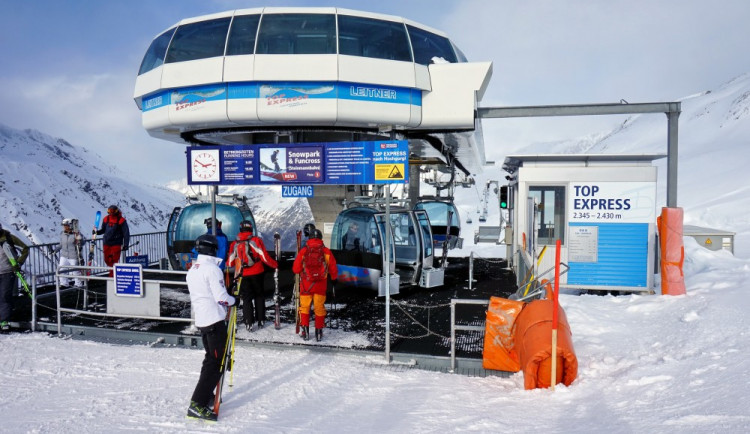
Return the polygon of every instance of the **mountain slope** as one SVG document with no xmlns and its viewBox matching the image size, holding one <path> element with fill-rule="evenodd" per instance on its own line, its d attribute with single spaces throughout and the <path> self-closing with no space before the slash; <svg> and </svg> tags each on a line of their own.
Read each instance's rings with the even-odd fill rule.
<svg viewBox="0 0 750 434">
<path fill-rule="evenodd" d="M 678 148 L 678 193 L 677 204 L 685 210 L 685 223 L 736 232 L 736 255 L 746 257 L 750 256 L 750 173 L 747 166 L 750 154 L 750 74 L 744 74 L 712 90 L 703 92 L 681 99 L 682 112 L 679 119 Z M 629 117 L 617 128 L 610 132 L 552 144 L 534 144 L 517 153 L 528 154 L 559 152 L 564 153 L 618 154 L 667 153 L 667 124 L 665 115 L 642 114 Z M 659 169 L 658 196 L 662 206 L 666 201 L 666 158 L 655 162 Z"/>
<path fill-rule="evenodd" d="M 34 130 L 16 130 L 0 124 L 0 222 L 17 235 L 34 243 L 56 242 L 60 235 L 62 218 L 79 218 L 82 231 L 87 232 L 94 222 L 94 213 L 114 204 L 122 209 L 133 233 L 142 233 L 164 230 L 172 208 L 183 201 L 182 194 L 166 188 L 143 184 L 132 180 L 125 180 L 117 168 L 104 162 L 97 154 L 75 146 L 62 139 L 52 137 Z"/>
</svg>

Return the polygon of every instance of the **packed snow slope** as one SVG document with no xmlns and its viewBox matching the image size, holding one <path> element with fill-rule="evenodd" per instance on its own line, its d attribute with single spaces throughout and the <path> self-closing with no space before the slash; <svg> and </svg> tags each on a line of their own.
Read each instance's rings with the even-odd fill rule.
<svg viewBox="0 0 750 434">
<path fill-rule="evenodd" d="M 138 346 L 122 346 L 53 337 L 43 333 L 0 335 L 0 386 L 3 392 L 3 433 L 116 433 L 137 431 L 171 433 L 200 432 L 273 433 L 330 432 L 387 433 L 470 432 L 495 433 L 750 433 L 750 409 L 746 402 L 750 373 L 747 322 L 750 262 L 723 252 L 710 252 L 687 239 L 687 296 L 635 295 L 623 296 L 561 295 L 561 303 L 567 314 L 579 363 L 578 379 L 569 387 L 559 386 L 554 390 L 523 390 L 523 375 L 483 378 L 423 371 L 403 365 L 386 365 L 382 356 L 335 355 L 313 349 L 237 347 L 233 385 L 224 396 L 219 422 L 213 425 L 184 418 L 202 360 L 203 350 Z M 289 328 L 276 333 L 294 333 Z"/>
</svg>

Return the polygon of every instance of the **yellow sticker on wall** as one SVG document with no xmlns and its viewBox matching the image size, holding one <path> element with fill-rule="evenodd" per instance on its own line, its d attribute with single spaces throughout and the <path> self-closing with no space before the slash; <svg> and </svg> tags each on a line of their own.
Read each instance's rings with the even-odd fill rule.
<svg viewBox="0 0 750 434">
<path fill-rule="evenodd" d="M 375 180 L 404 180 L 405 178 L 404 164 L 375 164 Z"/>
</svg>

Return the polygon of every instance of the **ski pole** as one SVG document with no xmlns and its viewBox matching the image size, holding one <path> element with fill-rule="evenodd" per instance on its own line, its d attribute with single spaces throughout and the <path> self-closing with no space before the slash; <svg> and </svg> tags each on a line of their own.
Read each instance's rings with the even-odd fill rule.
<svg viewBox="0 0 750 434">
<path fill-rule="evenodd" d="M 528 292 L 531 285 L 531 283 L 534 279 L 534 274 L 533 270 L 529 270 L 531 271 L 529 280 L 526 286 L 526 288 L 523 295 L 526 296 Z M 538 257 L 537 262 L 537 268 L 538 268 L 546 251 L 547 246 L 545 245 L 542 250 Z"/>
<path fill-rule="evenodd" d="M 231 351 L 230 364 L 231 370 L 229 388 L 230 386 L 230 391 L 233 386 L 233 380 L 235 357 L 235 343 L 237 328 L 237 309 L 235 308 L 233 312 L 233 317 L 232 321 L 233 327 L 232 332 Z"/>
</svg>

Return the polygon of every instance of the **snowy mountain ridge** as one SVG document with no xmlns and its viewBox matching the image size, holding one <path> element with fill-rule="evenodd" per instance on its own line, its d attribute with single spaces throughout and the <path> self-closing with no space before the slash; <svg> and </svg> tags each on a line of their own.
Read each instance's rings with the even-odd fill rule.
<svg viewBox="0 0 750 434">
<path fill-rule="evenodd" d="M 94 215 L 97 210 L 106 211 L 107 207 L 114 204 L 121 208 L 133 234 L 164 230 L 172 208 L 184 200 L 181 194 L 167 188 L 144 184 L 134 180 L 126 180 L 122 172 L 114 165 L 105 163 L 98 155 L 81 147 L 75 146 L 63 139 L 55 138 L 35 130 L 16 130 L 0 123 L 0 223 L 18 236 L 34 243 L 58 242 L 62 218 L 77 218 L 84 233 L 94 224 Z"/>
<path fill-rule="evenodd" d="M 746 168 L 750 131 L 750 72 L 732 79 L 713 90 L 704 91 L 679 99 L 682 111 L 679 118 L 678 145 L 678 192 L 677 205 L 685 211 L 684 223 L 735 232 L 736 255 L 750 258 L 750 170 Z M 604 154 L 667 154 L 667 121 L 663 114 L 640 114 L 630 116 L 612 131 L 554 143 L 536 143 L 513 153 L 522 154 L 577 153 Z M 658 168 L 657 207 L 666 205 L 666 158 L 653 162 Z"/>
</svg>

